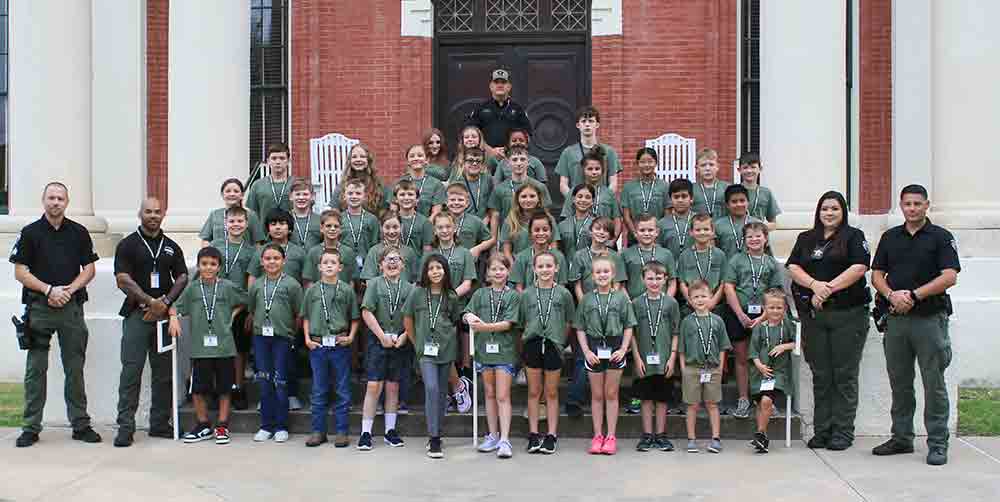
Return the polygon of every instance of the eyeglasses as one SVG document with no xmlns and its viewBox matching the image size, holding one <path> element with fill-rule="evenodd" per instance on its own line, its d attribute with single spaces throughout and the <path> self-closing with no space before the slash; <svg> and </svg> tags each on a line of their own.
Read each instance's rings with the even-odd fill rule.
<svg viewBox="0 0 1000 502">
<path fill-rule="evenodd" d="M 389 263 L 397 263 L 402 261 L 402 258 L 398 256 L 388 256 L 383 260 Z"/>
<path fill-rule="evenodd" d="M 483 163 L 483 159 L 477 158 L 467 158 L 463 161 L 467 164 L 477 165 Z"/>
</svg>

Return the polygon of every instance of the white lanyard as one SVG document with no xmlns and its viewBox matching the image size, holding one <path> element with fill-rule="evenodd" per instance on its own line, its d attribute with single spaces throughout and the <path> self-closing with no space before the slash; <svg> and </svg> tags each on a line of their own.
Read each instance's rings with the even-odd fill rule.
<svg viewBox="0 0 1000 502">
<path fill-rule="evenodd" d="M 299 228 L 304 226 L 299 224 L 299 217 L 294 217 L 295 228 L 298 236 L 302 245 L 305 246 L 306 244 L 306 237 L 308 236 L 309 226 L 313 212 L 310 210 L 307 214 L 305 223 L 304 228 Z"/>
<path fill-rule="evenodd" d="M 714 216 L 713 210 L 718 189 L 718 185 L 713 181 L 713 189 L 712 196 L 710 199 L 706 190 L 703 183 L 699 183 L 704 197 L 706 200 L 707 209 L 710 216 Z"/>
<path fill-rule="evenodd" d="M 642 268 L 643 266 L 644 268 L 647 262 L 643 256 L 641 247 L 636 247 L 637 253 L 639 257 Z M 649 261 L 655 261 L 655 246 L 650 252 L 650 257 Z"/>
<path fill-rule="evenodd" d="M 536 296 L 536 304 L 538 312 L 540 326 L 541 326 L 543 330 L 548 326 L 550 318 L 554 294 L 554 286 L 549 289 L 548 303 L 546 308 L 543 312 L 542 305 L 542 301 L 540 291 L 541 287 L 535 286 Z"/>
<path fill-rule="evenodd" d="M 320 287 L 322 303 L 323 307 L 324 317 L 329 329 L 330 317 L 328 307 L 326 300 L 325 291 L 325 284 L 322 282 L 320 282 Z M 335 285 L 333 296 L 333 302 L 336 302 L 336 300 L 339 288 L 339 280 Z"/>
<path fill-rule="evenodd" d="M 698 257 L 700 253 L 698 251 L 694 251 L 694 256 L 697 268 L 700 276 L 703 281 L 710 282 L 705 272 L 702 268 L 700 261 Z M 708 252 L 707 269 L 707 273 L 711 273 L 713 250 L 709 248 Z"/>
<path fill-rule="evenodd" d="M 580 238 L 582 235 L 583 231 L 587 229 L 587 226 L 593 215 L 588 215 L 583 221 L 582 225 L 577 226 L 577 219 L 575 215 L 574 215 L 573 219 L 575 239 L 575 248 L 579 249 L 580 245 Z"/>
<path fill-rule="evenodd" d="M 364 212 L 361 213 L 359 228 L 356 234 L 350 212 L 346 213 L 346 220 L 347 220 L 355 250 L 357 251 L 364 229 Z M 412 225 L 411 230 L 412 232 Z"/>
<path fill-rule="evenodd" d="M 264 291 L 265 313 L 265 317 L 269 320 L 269 314 L 277 291 L 281 281 L 285 275 L 283 272 L 276 281 L 273 289 L 269 297 L 268 294 L 268 278 L 265 274 L 264 283 Z"/>
<path fill-rule="evenodd" d="M 473 191 L 467 177 L 463 177 L 466 187 L 470 194 L 472 205 L 473 212 L 478 213 L 478 201 L 481 201 L 483 197 L 482 190 L 484 184 L 482 180 L 482 176 L 481 175 L 477 182 L 477 190 Z"/>
<path fill-rule="evenodd" d="M 731 227 L 731 231 L 733 235 L 735 243 L 736 243 L 737 251 L 741 251 L 743 246 L 743 241 L 738 234 L 736 228 L 735 223 L 732 218 L 732 216 L 728 216 Z M 740 227 L 743 228 L 749 221 L 749 214 L 744 216 L 744 224 Z"/>
<path fill-rule="evenodd" d="M 676 215 L 672 215 L 673 224 L 678 240 L 681 250 L 683 250 L 685 243 L 688 231 L 691 221 L 693 217 L 689 211 L 688 217 L 686 220 L 683 233 L 677 223 L 677 219 Z"/>
<path fill-rule="evenodd" d="M 451 247 L 448 249 L 448 253 L 449 254 L 445 255 L 445 249 L 439 246 L 438 251 L 441 255 L 446 257 L 446 260 L 449 266 L 449 268 L 453 261 L 453 256 L 455 252 L 456 247 L 454 242 Z"/>
<path fill-rule="evenodd" d="M 410 247 L 412 240 L 412 233 L 414 228 L 418 213 L 414 213 L 410 226 L 405 239 L 403 240 L 403 244 Z M 402 220 L 402 217 L 399 218 Z"/>
<path fill-rule="evenodd" d="M 272 176 L 270 179 L 270 186 L 272 194 L 276 207 L 280 207 L 281 202 L 284 198 L 286 194 L 290 180 L 286 179 L 282 186 L 282 189 L 280 193 L 276 192 L 274 187 L 275 183 Z"/>
<path fill-rule="evenodd" d="M 443 303 L 445 293 L 442 290 L 436 311 L 432 307 L 431 292 L 428 288 L 426 292 L 431 338 L 434 338 L 434 333 Z"/>
<path fill-rule="evenodd" d="M 209 332 L 213 333 L 213 325 L 216 309 L 218 287 L 220 282 L 218 278 L 216 278 L 213 290 L 213 298 L 211 304 L 208 303 L 207 296 L 203 282 L 199 282 L 202 295 L 203 304 L 209 326 Z"/>
<path fill-rule="evenodd" d="M 596 190 L 596 195 L 592 207 L 591 212 L 595 217 L 599 215 L 598 210 L 599 210 L 601 194 L 601 187 L 597 185 Z"/>
<path fill-rule="evenodd" d="M 490 294 L 491 322 L 495 323 L 499 322 L 503 308 L 503 296 L 509 290 L 505 285 L 499 293 L 499 299 L 495 301 L 494 294 L 495 292 L 491 287 L 489 292 Z"/>
<path fill-rule="evenodd" d="M 747 253 L 748 262 L 750 267 L 751 275 L 751 279 L 753 290 L 753 297 L 756 297 L 759 289 L 759 285 L 765 268 L 765 258 L 762 256 L 760 260 L 760 268 L 755 272 L 753 260 L 750 254 Z"/>
<path fill-rule="evenodd" d="M 753 214 L 755 213 L 758 206 L 760 192 L 760 188 L 758 185 L 758 187 L 754 192 L 754 201 L 750 210 L 749 214 Z"/>
<path fill-rule="evenodd" d="M 417 189 L 417 193 L 418 205 L 419 205 L 422 193 L 422 190 L 426 181 L 427 177 L 426 175 L 422 177 L 421 177 L 419 185 Z M 411 174 L 411 180 L 415 182 L 416 181 Z"/>
<path fill-rule="evenodd" d="M 662 295 L 658 301 L 655 324 L 653 321 L 652 312 L 650 305 L 650 301 L 647 295 L 643 295 L 647 312 L 647 319 L 653 343 L 653 351 L 656 352 L 655 342 L 658 330 L 661 320 L 663 299 Z"/>
<path fill-rule="evenodd" d="M 141 232 L 141 229 L 137 229 L 137 233 L 143 243 L 147 249 L 153 261 L 153 272 L 156 273 L 157 263 L 162 250 L 165 239 L 161 232 L 160 239 L 157 250 L 154 254 L 152 248 L 143 236 Z"/>
<path fill-rule="evenodd" d="M 714 332 L 714 324 L 709 317 L 709 335 L 706 341 L 701 323 L 699 319 L 699 316 L 695 315 L 694 318 L 697 328 L 699 339 L 702 346 L 704 356 L 707 362 L 710 354 L 711 348 L 715 343 Z"/>
<path fill-rule="evenodd" d="M 772 344 L 770 335 L 771 327 L 769 323 L 765 322 L 764 325 L 765 333 L 765 337 L 767 344 L 767 351 L 768 353 L 777 345 L 781 342 L 781 326 L 778 326 L 778 337 L 776 341 Z"/>
<path fill-rule="evenodd" d="M 225 273 L 228 277 L 232 269 L 232 268 L 239 259 L 240 254 L 244 246 L 245 240 L 241 240 L 240 244 L 232 261 L 231 262 L 229 258 L 230 254 L 230 243 L 227 237 L 225 248 Z"/>
<path fill-rule="evenodd" d="M 395 297 L 393 297 L 392 288 L 387 278 L 383 278 L 388 292 L 389 306 L 389 320 L 391 322 L 400 304 L 401 288 L 401 279 L 397 280 L 396 284 L 397 288 L 396 287 Z"/>
<path fill-rule="evenodd" d="M 601 296 L 595 288 L 594 293 L 597 302 L 598 310 L 598 314 L 603 328 L 601 332 L 602 343 L 606 346 L 607 326 L 612 293 L 608 292 L 606 305 L 605 303 L 602 310 L 601 300 Z"/>
<path fill-rule="evenodd" d="M 461 234 L 461 232 L 464 226 L 464 222 L 468 213 L 469 212 L 463 212 L 461 218 L 459 219 L 455 233 L 455 238 L 457 241 Z"/>
<path fill-rule="evenodd" d="M 650 188 L 648 194 L 644 188 L 642 180 L 639 181 L 641 199 L 644 213 L 649 213 L 649 205 L 651 201 L 654 190 L 655 190 L 656 179 L 654 176 L 654 179 L 650 185 Z"/>
</svg>

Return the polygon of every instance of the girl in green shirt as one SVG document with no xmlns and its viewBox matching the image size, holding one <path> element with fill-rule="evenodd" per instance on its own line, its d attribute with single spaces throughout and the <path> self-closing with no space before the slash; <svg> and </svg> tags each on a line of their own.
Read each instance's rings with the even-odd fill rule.
<svg viewBox="0 0 1000 502">
<path fill-rule="evenodd" d="M 647 147 L 638 150 L 636 157 L 636 163 L 640 177 L 624 184 L 621 196 L 621 201 L 624 224 L 628 233 L 627 244 L 631 244 L 637 242 L 637 225 L 639 216 L 646 214 L 652 215 L 658 220 L 664 217 L 667 198 L 668 186 L 666 182 L 656 176 L 656 168 L 658 164 L 658 156 L 655 149 Z"/>
<path fill-rule="evenodd" d="M 565 256 L 574 257 L 578 250 L 590 247 L 591 243 L 590 225 L 594 219 L 592 211 L 595 190 L 587 185 L 578 185 L 573 189 L 572 196 L 574 211 L 573 215 L 562 220 L 558 225 L 560 237 L 560 248 Z"/>
<path fill-rule="evenodd" d="M 583 157 L 580 163 L 580 168 L 583 175 L 584 183 L 594 189 L 594 199 L 591 211 L 595 217 L 605 217 L 611 219 L 614 223 L 614 231 L 609 242 L 615 242 L 622 231 L 621 214 L 621 209 L 615 194 L 609 187 L 603 184 L 607 170 L 603 148 L 596 146 Z M 572 201 L 567 197 L 560 215 L 565 218 L 573 215 Z"/>
<path fill-rule="evenodd" d="M 357 180 L 365 184 L 365 209 L 371 213 L 377 216 L 389 208 L 389 202 L 391 198 L 391 194 L 386 186 L 382 182 L 376 172 L 374 155 L 366 145 L 358 143 L 351 148 L 349 156 L 349 168 L 335 190 L 333 200 L 329 201 L 329 205 L 342 210 L 346 209 L 346 189 L 347 183 Z"/>
<path fill-rule="evenodd" d="M 552 230 L 557 227 L 555 220 L 549 215 L 547 210 L 542 207 L 542 195 L 539 189 L 530 184 L 524 184 L 517 189 L 514 194 L 515 202 L 505 220 L 499 234 L 499 242 L 502 242 L 502 252 L 513 263 L 516 254 L 531 246 L 531 240 L 529 230 L 529 220 L 536 211 L 543 211 L 549 218 Z M 558 234 L 553 234 L 554 240 L 559 240 Z"/>
<path fill-rule="evenodd" d="M 605 217 L 599 217 L 591 223 L 590 229 L 592 237 L 591 246 L 577 251 L 571 262 L 570 281 L 575 282 L 574 289 L 578 302 L 583 302 L 584 296 L 595 289 L 595 282 L 591 272 L 593 262 L 599 257 L 606 257 L 614 263 L 615 268 L 612 280 L 612 289 L 618 291 L 627 280 L 625 264 L 619 255 L 608 248 L 611 234 L 615 229 L 611 220 Z"/>
<path fill-rule="evenodd" d="M 531 246 L 516 255 L 511 281 L 516 285 L 518 291 L 522 292 L 535 283 L 534 259 L 537 255 L 547 252 L 552 254 L 556 259 L 559 269 L 555 276 L 555 283 L 562 285 L 567 284 L 569 275 L 570 263 L 562 253 L 553 246 L 553 227 L 549 217 L 545 212 L 537 211 L 530 217 L 528 226 L 531 239 Z"/>
<path fill-rule="evenodd" d="M 447 181 L 450 177 L 451 172 L 449 163 L 447 143 L 443 132 L 436 128 L 431 128 L 425 132 L 422 143 L 427 153 L 428 159 L 427 173 L 437 179 L 443 182 Z"/>
<path fill-rule="evenodd" d="M 749 356 L 754 365 L 751 375 L 752 393 L 753 399 L 758 403 L 756 420 L 757 430 L 751 443 L 758 453 L 768 453 L 769 440 L 766 434 L 767 426 L 774 411 L 774 401 L 785 401 L 784 396 L 792 389 L 791 372 L 791 354 L 795 347 L 795 327 L 791 321 L 785 319 L 786 311 L 786 297 L 784 291 L 778 288 L 770 288 L 764 294 L 764 321 L 758 324 L 753 331 Z"/>
<path fill-rule="evenodd" d="M 202 247 L 207 247 L 214 241 L 227 238 L 226 220 L 230 209 L 237 206 L 243 207 L 244 193 L 244 185 L 239 179 L 231 178 L 224 181 L 221 188 L 221 194 L 224 203 L 224 207 L 212 211 L 198 235 L 202 240 Z M 251 245 L 264 241 L 266 237 L 262 229 L 259 217 L 255 212 L 245 208 L 247 221 L 247 239 Z"/>
</svg>

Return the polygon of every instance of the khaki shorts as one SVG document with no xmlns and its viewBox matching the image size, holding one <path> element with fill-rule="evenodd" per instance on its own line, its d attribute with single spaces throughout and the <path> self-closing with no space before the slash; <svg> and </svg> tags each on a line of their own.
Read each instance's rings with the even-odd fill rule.
<svg viewBox="0 0 1000 502">
<path fill-rule="evenodd" d="M 703 402 L 712 402 L 716 403 L 722 400 L 721 377 L 721 371 L 717 368 L 713 369 L 710 383 L 704 384 L 700 383 L 700 375 L 703 368 L 687 365 L 684 369 L 682 375 L 682 387 L 683 401 L 689 405 L 694 405 Z"/>
</svg>

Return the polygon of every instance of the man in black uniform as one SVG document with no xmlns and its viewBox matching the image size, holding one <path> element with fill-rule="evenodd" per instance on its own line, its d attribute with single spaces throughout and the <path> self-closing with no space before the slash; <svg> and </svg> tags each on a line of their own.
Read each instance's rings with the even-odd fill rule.
<svg viewBox="0 0 1000 502">
<path fill-rule="evenodd" d="M 50 182 L 43 190 L 42 202 L 45 213 L 40 219 L 24 227 L 11 252 L 10 261 L 15 264 L 15 279 L 23 285 L 22 298 L 29 316 L 28 330 L 29 346 L 25 374 L 25 406 L 22 433 L 16 441 L 16 447 L 28 447 L 38 441 L 46 398 L 49 349 L 52 335 L 57 333 L 65 378 L 64 392 L 73 439 L 91 443 L 101 442 L 101 437 L 92 428 L 86 409 L 87 404 L 83 371 L 89 334 L 84 320 L 83 305 L 87 299 L 86 286 L 95 276 L 96 255 L 90 235 L 85 227 L 65 217 L 65 210 L 69 202 L 68 188 L 60 182 Z"/>
<path fill-rule="evenodd" d="M 902 189 L 900 204 L 906 223 L 887 230 L 881 239 L 872 264 L 872 281 L 879 294 L 888 300 L 890 312 L 884 339 L 884 349 L 892 395 L 892 438 L 872 451 L 876 456 L 913 452 L 915 399 L 914 386 L 914 358 L 919 366 L 925 395 L 924 412 L 928 450 L 926 461 L 931 465 L 947 464 L 949 401 L 944 375 L 952 356 L 948 331 L 948 318 L 951 312 L 951 304 L 946 290 L 956 284 L 960 266 L 956 241 L 950 232 L 930 222 L 927 215 L 929 204 L 926 188 L 919 185 L 908 185 Z"/>
<path fill-rule="evenodd" d="M 132 444 L 143 369 L 148 354 L 151 370 L 151 402 L 149 435 L 153 437 L 173 438 L 173 430 L 170 424 L 172 374 L 169 354 L 157 352 L 158 321 L 166 320 L 170 305 L 182 292 L 188 280 L 187 270 L 182 250 L 174 241 L 164 235 L 161 229 L 163 215 L 161 202 L 155 198 L 148 198 L 142 203 L 139 213 L 141 227 L 118 243 L 115 254 L 114 270 L 117 286 L 127 295 L 119 314 L 124 318 L 120 354 L 122 366 L 120 378 L 117 422 L 119 429 L 114 442 L 115 447 L 127 447 Z"/>
<path fill-rule="evenodd" d="M 490 84 L 491 98 L 480 103 L 470 114 L 465 121 L 466 125 L 472 125 L 480 128 L 483 132 L 488 155 L 500 159 L 505 159 L 505 152 L 504 147 L 508 139 L 508 133 L 511 128 L 523 129 L 532 135 L 532 127 L 527 115 L 522 106 L 515 102 L 510 98 L 512 86 L 509 71 L 502 69 L 495 69 L 492 74 L 492 79 Z"/>
</svg>

